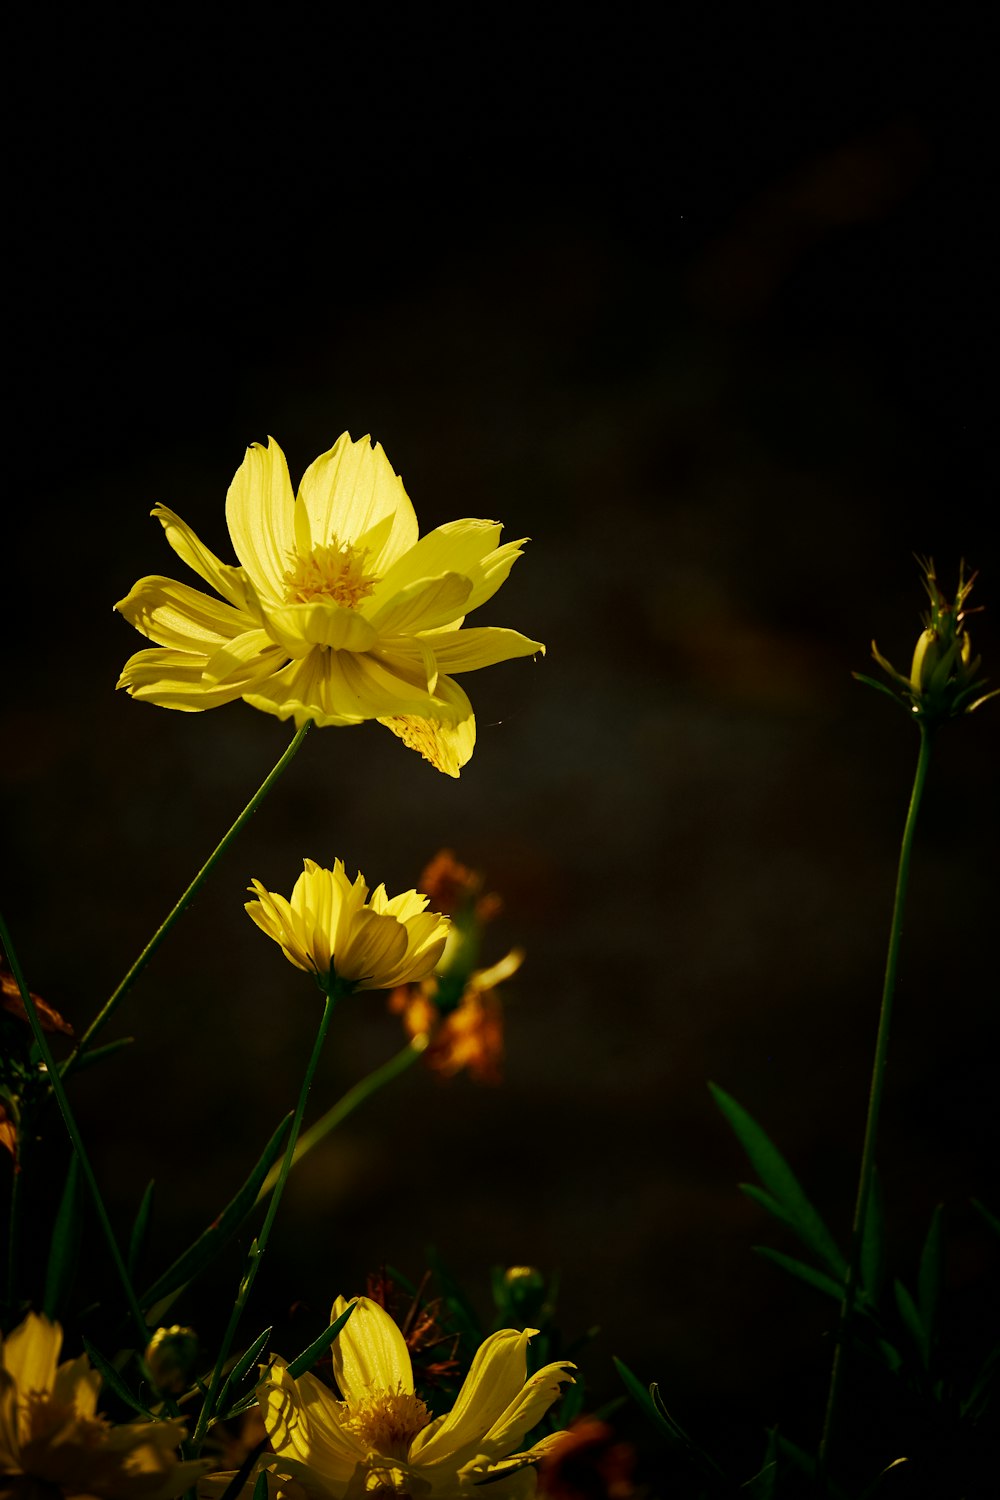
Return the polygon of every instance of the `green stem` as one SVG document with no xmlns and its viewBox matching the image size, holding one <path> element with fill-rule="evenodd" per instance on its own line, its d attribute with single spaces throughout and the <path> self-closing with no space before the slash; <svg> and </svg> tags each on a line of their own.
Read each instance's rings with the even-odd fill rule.
<svg viewBox="0 0 1000 1500">
<path fill-rule="evenodd" d="M 99 1013 L 81 1037 L 73 1051 L 63 1064 L 61 1070 L 64 1075 L 73 1068 L 81 1054 L 110 1018 L 184 910 L 191 904 L 224 852 L 252 815 L 296 753 L 312 725 L 312 720 L 308 720 L 297 732 L 290 744 L 254 795 L 210 855 L 188 887 L 144 948 Z"/>
<path fill-rule="evenodd" d="M 308 1096 L 327 1032 L 335 1001 L 349 991 L 351 986 L 342 987 L 335 979 L 325 996 L 322 1017 L 301 1087 L 296 1108 L 278 1177 L 262 1229 L 250 1247 L 247 1269 L 241 1281 L 214 1367 L 208 1392 L 202 1407 L 191 1441 L 192 1450 L 197 1453 L 214 1414 L 223 1372 L 240 1320 L 262 1260 L 291 1167 Z"/>
<path fill-rule="evenodd" d="M 40 1021 L 35 1003 L 26 983 L 5 922 L 0 913 L 0 940 L 17 983 L 34 1038 L 49 1078 L 75 1152 L 92 1198 L 106 1243 L 124 1292 L 131 1316 L 137 1331 L 140 1356 L 148 1339 L 148 1329 L 108 1217 L 99 1188 L 66 1094 L 62 1079 Z"/>
<path fill-rule="evenodd" d="M 430 1041 L 426 1034 L 420 1034 L 407 1043 L 402 1049 L 351 1088 L 317 1121 L 300 1138 L 294 1148 L 291 1165 L 295 1165 L 360 1106 L 368 1098 L 411 1067 L 424 1053 Z M 272 1193 L 278 1182 L 285 1163 L 274 1166 L 266 1177 L 258 1195 L 257 1202 L 261 1202 Z"/>
<path fill-rule="evenodd" d="M 931 730 L 920 720 L 920 747 L 911 795 L 901 844 L 880 1011 L 871 1079 L 847 1275 L 841 1305 L 819 1456 L 821 1465 L 826 1463 L 843 1377 L 846 1338 L 854 1313 L 866 1216 L 869 1204 L 875 1163 L 875 1154 L 901 941 L 904 909 L 909 876 L 911 854 L 918 814 L 925 786 L 932 741 Z"/>
<path fill-rule="evenodd" d="M 23 1173 L 23 1160 L 25 1140 L 23 1112 L 17 1126 L 17 1138 L 15 1144 L 15 1158 L 13 1163 L 10 1198 L 10 1216 L 8 1230 L 8 1260 L 5 1302 L 6 1315 L 13 1316 L 16 1310 L 17 1269 L 20 1244 L 21 1181 Z"/>
</svg>

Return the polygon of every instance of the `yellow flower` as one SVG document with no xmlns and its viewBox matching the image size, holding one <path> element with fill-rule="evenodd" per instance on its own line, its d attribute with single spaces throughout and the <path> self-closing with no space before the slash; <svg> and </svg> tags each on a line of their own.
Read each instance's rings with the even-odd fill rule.
<svg viewBox="0 0 1000 1500">
<path fill-rule="evenodd" d="M 524 1437 L 548 1411 L 574 1367 L 565 1363 L 548 1364 L 527 1380 L 526 1346 L 536 1330 L 505 1329 L 491 1335 L 479 1349 L 451 1412 L 433 1419 L 415 1391 L 410 1357 L 402 1333 L 383 1308 L 364 1296 L 332 1349 L 334 1372 L 342 1401 L 310 1374 L 293 1379 L 282 1365 L 273 1366 L 257 1391 L 274 1454 L 261 1461 L 283 1493 L 282 1481 L 298 1482 L 311 1500 L 344 1500 L 354 1496 L 432 1497 L 436 1500 L 487 1494 L 500 1500 L 535 1494 L 534 1465 L 562 1434 L 551 1434 L 525 1452 L 516 1452 Z M 334 1319 L 349 1305 L 339 1296 L 331 1313 Z"/>
<path fill-rule="evenodd" d="M 324 987 L 331 977 L 356 990 L 389 988 L 425 977 L 439 960 L 448 935 L 449 919 L 426 909 L 429 899 L 412 889 L 390 899 L 381 884 L 369 896 L 368 887 L 360 873 L 353 883 L 348 880 L 342 860 L 337 859 L 330 871 L 307 859 L 288 899 L 269 891 L 256 879 L 249 888 L 259 899 L 245 904 L 248 914 L 267 935 L 275 940 L 293 965 L 315 975 Z"/>
<path fill-rule="evenodd" d="M 63 1337 L 60 1326 L 32 1312 L 0 1347 L 0 1476 L 22 1479 L 12 1492 L 49 1497 L 78 1497 L 82 1500 L 174 1500 L 206 1471 L 205 1462 L 178 1462 L 175 1450 L 186 1435 L 183 1425 L 175 1421 L 131 1423 L 113 1426 L 95 1413 L 101 1379 L 85 1355 L 56 1367 Z"/>
<path fill-rule="evenodd" d="M 475 518 L 453 521 L 418 539 L 418 525 L 411 501 L 380 446 L 345 435 L 308 467 L 294 499 L 283 453 L 275 441 L 251 445 L 227 495 L 226 516 L 239 567 L 222 563 L 173 512 L 158 504 L 151 513 L 162 522 L 170 546 L 221 598 L 159 576 L 141 579 L 116 608 L 161 649 L 140 651 L 126 663 L 119 682 L 132 696 L 171 708 L 197 712 L 240 698 L 255 707 L 301 725 L 352 725 L 376 718 L 444 773 L 455 777 L 474 751 L 475 723 L 469 699 L 449 675 L 544 651 L 543 645 L 511 630 L 493 627 L 462 629 L 464 618 L 496 593 L 521 551 L 523 540 L 499 546 L 500 524 Z"/>
</svg>

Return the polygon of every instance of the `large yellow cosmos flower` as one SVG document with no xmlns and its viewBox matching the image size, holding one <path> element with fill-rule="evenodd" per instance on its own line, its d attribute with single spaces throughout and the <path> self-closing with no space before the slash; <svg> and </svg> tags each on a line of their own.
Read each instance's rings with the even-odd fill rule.
<svg viewBox="0 0 1000 1500">
<path fill-rule="evenodd" d="M 412 503 L 380 446 L 342 434 L 332 449 L 308 466 L 295 499 L 283 453 L 275 441 L 250 446 L 228 492 L 225 515 L 239 567 L 222 563 L 174 512 L 159 504 L 153 510 L 176 554 L 220 595 L 220 599 L 162 576 L 144 577 L 115 608 L 159 646 L 136 653 L 125 665 L 119 683 L 134 697 L 166 707 L 195 712 L 238 699 L 297 724 L 352 725 L 376 718 L 445 773 L 455 777 L 474 751 L 475 723 L 469 699 L 450 675 L 545 650 L 542 645 L 512 630 L 493 627 L 462 629 L 465 616 L 492 597 L 521 553 L 523 541 L 499 544 L 500 524 L 467 518 L 443 525 L 420 539 Z"/>
<path fill-rule="evenodd" d="M 391 988 L 423 978 L 432 971 L 444 949 L 450 927 L 449 918 L 427 910 L 428 898 L 412 889 L 390 899 L 383 884 L 370 893 L 360 872 L 352 883 L 341 860 L 336 858 L 332 871 L 307 858 L 289 899 L 269 891 L 256 879 L 249 888 L 258 899 L 244 905 L 254 922 L 280 946 L 291 964 L 315 974 L 324 985 L 330 979 L 342 980 L 355 990 Z"/>
<path fill-rule="evenodd" d="M 482 1343 L 451 1411 L 433 1420 L 415 1391 L 410 1357 L 402 1333 L 382 1307 L 363 1296 L 332 1349 L 334 1372 L 342 1401 L 310 1374 L 293 1379 L 281 1364 L 271 1368 L 257 1392 L 274 1455 L 261 1460 L 276 1495 L 302 1493 L 312 1500 L 345 1500 L 353 1496 L 416 1497 L 451 1500 L 474 1495 L 516 1500 L 536 1493 L 534 1464 L 562 1434 L 552 1434 L 526 1452 L 516 1452 L 526 1433 L 542 1418 L 571 1376 L 571 1364 L 550 1364 L 526 1379 L 526 1347 L 535 1330 L 502 1329 Z M 339 1296 L 331 1313 L 334 1319 L 349 1305 Z"/>
<path fill-rule="evenodd" d="M 184 1493 L 209 1466 L 201 1461 L 178 1462 L 175 1451 L 186 1434 L 182 1424 L 174 1421 L 111 1424 L 95 1413 L 101 1380 L 85 1355 L 57 1366 L 63 1331 L 47 1317 L 31 1313 L 0 1346 L 0 1493 L 31 1497 L 64 1497 L 82 1500 L 171 1500 Z"/>
</svg>

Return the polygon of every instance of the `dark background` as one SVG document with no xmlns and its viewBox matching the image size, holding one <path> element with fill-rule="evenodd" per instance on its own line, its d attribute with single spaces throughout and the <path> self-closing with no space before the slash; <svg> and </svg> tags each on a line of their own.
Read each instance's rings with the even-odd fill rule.
<svg viewBox="0 0 1000 1500">
<path fill-rule="evenodd" d="M 138 1037 L 128 1056 L 78 1080 L 78 1111 L 122 1232 L 150 1174 L 158 1178 L 158 1263 L 205 1226 L 292 1100 L 317 1018 L 317 996 L 242 915 L 249 877 L 287 891 L 305 854 L 405 888 L 441 844 L 481 869 L 507 902 L 487 958 L 521 942 L 529 958 L 509 994 L 507 1084 L 494 1092 L 413 1073 L 363 1110 L 293 1177 L 250 1321 L 287 1321 L 304 1344 L 337 1292 L 353 1293 L 383 1260 L 419 1276 L 431 1241 L 486 1308 L 491 1263 L 560 1268 L 565 1330 L 602 1326 L 587 1370 L 596 1402 L 617 1392 L 608 1356 L 619 1353 L 700 1433 L 792 1417 L 811 1436 L 828 1367 L 831 1308 L 749 1254 L 754 1242 L 789 1244 L 735 1188 L 746 1164 L 704 1088 L 709 1076 L 736 1095 L 782 1143 L 842 1241 L 849 1222 L 897 851 L 917 742 L 900 713 L 849 677 L 866 666 L 870 637 L 905 668 L 925 601 L 911 553 L 933 553 L 950 587 L 961 556 L 982 569 L 973 641 L 1000 680 L 990 313 L 995 311 L 985 39 L 957 13 L 944 28 L 815 8 L 794 20 L 778 9 L 618 6 L 594 12 L 368 10 L 274 15 L 147 13 L 133 34 L 101 17 L 36 17 L 15 30 L 7 492 L 3 547 L 9 665 L 0 716 L 4 802 L 3 902 L 33 987 L 82 1028 L 286 743 L 289 728 L 238 703 L 199 717 L 159 711 L 112 692 L 119 666 L 142 642 L 110 608 L 142 573 L 182 573 L 148 510 L 163 501 L 228 558 L 222 501 L 247 443 L 275 434 L 296 476 L 345 429 L 381 439 L 426 529 L 461 515 L 496 517 L 531 546 L 483 618 L 544 639 L 549 654 L 464 678 L 479 718 L 479 748 L 458 784 L 440 776 L 376 725 L 315 733 L 108 1030 Z M 896 1267 L 909 1281 L 933 1204 L 951 1202 L 949 1280 L 957 1304 L 976 1297 L 989 1249 L 965 1199 L 996 1192 L 996 708 L 942 735 L 918 841 L 880 1153 Z M 371 995 L 345 1009 L 319 1072 L 313 1114 L 398 1045 L 397 1023 Z M 236 1256 L 178 1313 L 210 1333 L 239 1271 Z"/>
</svg>

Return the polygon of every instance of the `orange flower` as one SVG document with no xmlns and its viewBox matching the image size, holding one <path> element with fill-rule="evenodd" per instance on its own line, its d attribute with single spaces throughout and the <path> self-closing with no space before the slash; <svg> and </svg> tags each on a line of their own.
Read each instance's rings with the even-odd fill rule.
<svg viewBox="0 0 1000 1500">
<path fill-rule="evenodd" d="M 424 1060 L 432 1070 L 449 1078 L 465 1068 L 477 1083 L 498 1084 L 502 1081 L 501 1066 L 504 1054 L 503 1006 L 495 987 L 518 970 L 524 959 L 523 952 L 513 949 L 504 959 L 489 969 L 473 971 L 467 980 L 458 1005 L 442 1017 L 435 1002 L 440 980 L 431 975 L 418 985 L 398 987 L 390 996 L 390 1008 L 403 1016 L 403 1022 L 410 1036 L 427 1035 L 431 1038 Z"/>
</svg>

